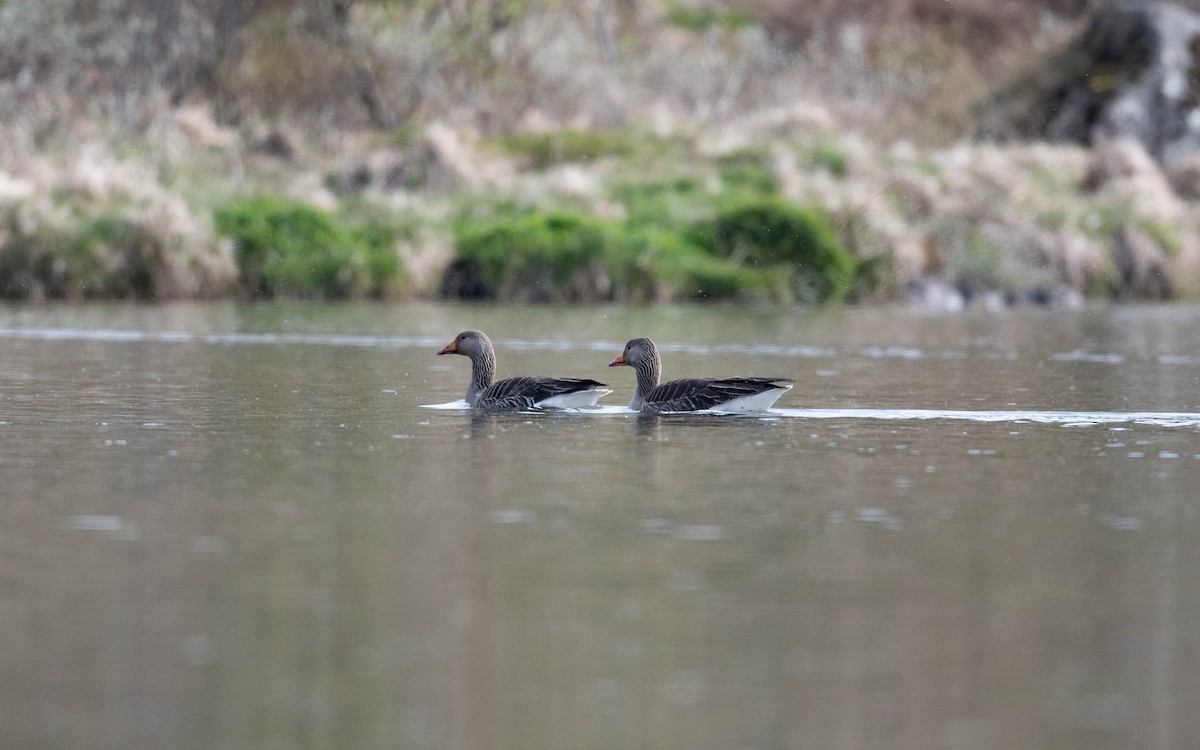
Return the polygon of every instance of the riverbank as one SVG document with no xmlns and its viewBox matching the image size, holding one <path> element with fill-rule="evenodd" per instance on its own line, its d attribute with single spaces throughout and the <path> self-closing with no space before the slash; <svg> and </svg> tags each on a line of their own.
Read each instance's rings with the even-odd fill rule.
<svg viewBox="0 0 1200 750">
<path fill-rule="evenodd" d="M 194 109 L 174 111 L 158 135 L 123 151 L 98 139 L 69 157 L 30 156 L 0 180 L 0 294 L 9 299 L 292 297 L 329 298 L 480 298 L 521 301 L 732 300 L 782 302 L 895 299 L 935 282 L 970 299 L 1021 298 L 1067 288 L 1087 297 L 1194 298 L 1200 289 L 1200 209 L 1177 194 L 1168 176 L 1133 142 L 1096 150 L 1070 146 L 961 144 L 939 149 L 878 145 L 836 130 L 819 107 L 795 107 L 757 115 L 721 128 L 659 134 L 644 126 L 600 132 L 558 131 L 494 141 L 436 123 L 404 145 L 365 149 L 355 158 L 287 160 L 259 152 Z"/>
<path fill-rule="evenodd" d="M 940 307 L 1034 301 L 1071 304 L 1083 298 L 1192 299 L 1200 295 L 1200 181 L 1188 164 L 1166 171 L 1132 140 L 1100 146 L 976 143 L 962 137 L 971 100 L 987 82 L 978 60 L 949 101 L 929 97 L 952 79 L 937 63 L 966 62 L 966 36 L 937 48 L 919 29 L 906 36 L 869 28 L 866 42 L 842 36 L 832 52 L 770 39 L 752 15 L 667 12 L 622 22 L 633 45 L 654 37 L 677 56 L 669 67 L 646 48 L 604 64 L 602 37 L 575 40 L 587 51 L 574 78 L 550 81 L 547 67 L 531 62 L 529 88 L 514 90 L 517 54 L 572 19 L 529 11 L 494 33 L 498 71 L 455 68 L 476 85 L 468 116 L 425 89 L 418 109 L 365 122 L 300 97 L 304 79 L 278 79 L 296 61 L 292 47 L 267 47 L 280 59 L 243 65 L 215 99 L 191 95 L 174 104 L 166 91 L 140 90 L 134 112 L 60 86 L 37 91 L 24 107 L 5 110 L 9 139 L 0 151 L 0 297 L 7 299 L 422 298 L 564 302 L 725 300 L 782 304 L 906 299 Z M 414 46 L 412 17 L 368 6 L 343 21 L 349 40 L 325 39 L 391 68 L 372 68 L 378 97 L 402 49 L 449 67 L 453 61 L 434 34 L 427 47 Z M 715 111 L 714 107 L 739 70 L 775 85 L 743 89 Z M 279 18 L 246 25 L 245 35 L 260 39 L 278 23 L 300 40 L 303 24 Z M 915 53 L 899 63 L 874 63 L 872 40 Z M 708 72 L 691 82 L 663 74 L 689 68 Z M 441 33 L 475 21 L 437 17 Z M 540 96 L 523 103 L 496 97 L 519 90 Z M 692 97 L 685 89 L 700 79 L 714 85 Z M 886 116 L 914 126 L 888 131 Z M 816 71 L 822 83 L 801 87 L 800 80 Z M 871 91 L 894 92 L 870 108 Z M 568 87 L 587 105 L 568 106 Z M 490 100 L 502 121 L 484 115 Z"/>
</svg>

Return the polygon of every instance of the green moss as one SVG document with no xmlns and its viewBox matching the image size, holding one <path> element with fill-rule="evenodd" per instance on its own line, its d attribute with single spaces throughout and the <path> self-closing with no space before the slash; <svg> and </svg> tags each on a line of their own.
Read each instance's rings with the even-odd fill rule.
<svg viewBox="0 0 1200 750">
<path fill-rule="evenodd" d="M 341 298 L 385 295 L 394 290 L 401 279 L 401 266 L 395 251 L 396 235 L 394 229 L 381 224 L 347 226 L 328 213 L 310 206 L 275 197 L 263 196 L 228 202 L 213 213 L 217 232 L 234 240 L 243 293 L 252 296 L 288 296 Z"/>
</svg>

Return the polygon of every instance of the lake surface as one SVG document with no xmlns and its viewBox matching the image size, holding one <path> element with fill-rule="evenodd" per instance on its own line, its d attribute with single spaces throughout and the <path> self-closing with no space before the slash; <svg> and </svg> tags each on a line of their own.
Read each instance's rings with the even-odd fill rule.
<svg viewBox="0 0 1200 750">
<path fill-rule="evenodd" d="M 0 748 L 679 748 L 1193 748 L 1200 742 L 1200 345 L 1200 307 L 1169 306 L 934 316 L 897 309 L 749 310 L 719 307 L 583 308 L 409 305 L 107 306 L 0 307 Z M 665 376 L 754 374 L 795 378 L 796 386 L 766 416 L 635 416 L 620 409 L 633 393 L 632 370 L 605 367 L 632 335 L 651 335 L 663 350 Z M 461 329 L 479 327 L 496 341 L 500 373 L 593 376 L 615 389 L 596 412 L 480 415 L 444 406 L 462 398 L 470 369 L 466 358 L 433 355 Z"/>
</svg>

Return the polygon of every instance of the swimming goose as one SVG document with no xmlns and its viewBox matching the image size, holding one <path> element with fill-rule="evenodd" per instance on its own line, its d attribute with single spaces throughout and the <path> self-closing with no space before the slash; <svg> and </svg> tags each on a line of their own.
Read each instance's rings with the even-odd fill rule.
<svg viewBox="0 0 1200 750">
<path fill-rule="evenodd" d="M 470 406 L 489 410 L 551 408 L 577 408 L 594 406 L 599 399 L 612 391 L 601 383 L 588 379 L 521 376 L 494 382 L 496 361 L 493 344 L 482 331 L 468 330 L 460 333 L 453 341 L 437 352 L 438 355 L 457 354 L 466 356 L 472 361 L 472 376 L 464 398 Z"/>
<path fill-rule="evenodd" d="M 609 367 L 626 365 L 633 367 L 637 374 L 637 388 L 629 407 L 633 410 L 647 412 L 686 412 L 690 411 L 749 412 L 766 410 L 786 391 L 792 388 L 792 380 L 783 378 L 749 377 L 718 379 L 679 379 L 660 384 L 661 358 L 655 345 L 649 338 L 636 338 L 627 343 L 622 354 L 609 363 Z"/>
</svg>

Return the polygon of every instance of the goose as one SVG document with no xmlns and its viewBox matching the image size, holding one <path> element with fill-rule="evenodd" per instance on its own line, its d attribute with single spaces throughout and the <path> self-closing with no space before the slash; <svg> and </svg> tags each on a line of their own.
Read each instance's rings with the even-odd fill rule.
<svg viewBox="0 0 1200 750">
<path fill-rule="evenodd" d="M 660 385 L 661 359 L 656 346 L 650 338 L 634 338 L 627 343 L 622 354 L 610 362 L 609 366 L 632 366 L 637 373 L 637 388 L 628 408 L 632 410 L 646 412 L 682 412 L 705 411 L 732 413 L 765 411 L 785 392 L 793 387 L 793 380 L 785 378 L 755 377 L 684 379 L 673 380 Z"/>
<path fill-rule="evenodd" d="M 492 342 L 482 331 L 468 330 L 460 333 L 436 354 L 457 354 L 467 356 L 472 362 L 472 376 L 465 395 L 465 400 L 470 406 L 489 410 L 593 407 L 600 398 L 612 392 L 604 384 L 590 379 L 520 376 L 495 382 L 496 359 Z"/>
</svg>

